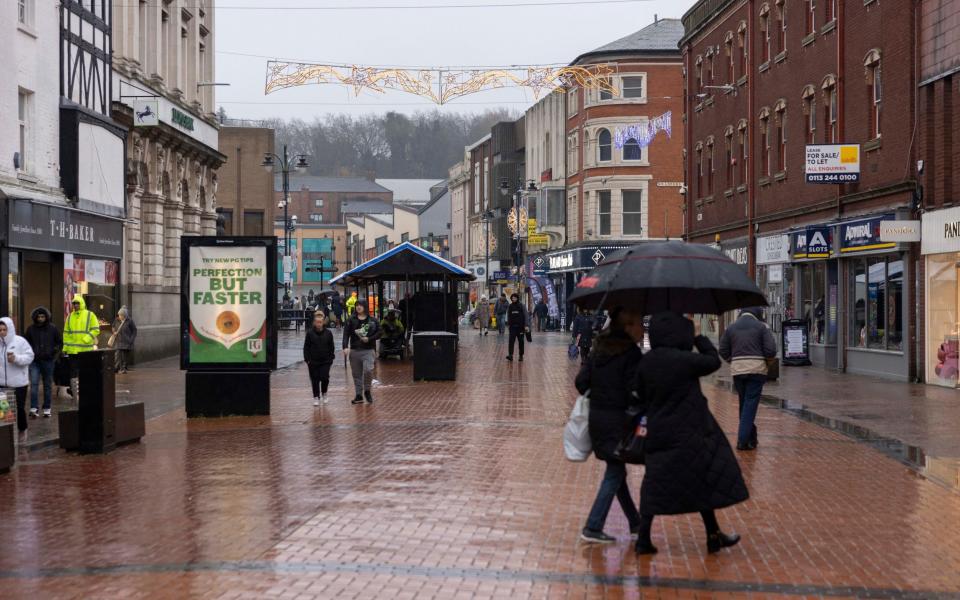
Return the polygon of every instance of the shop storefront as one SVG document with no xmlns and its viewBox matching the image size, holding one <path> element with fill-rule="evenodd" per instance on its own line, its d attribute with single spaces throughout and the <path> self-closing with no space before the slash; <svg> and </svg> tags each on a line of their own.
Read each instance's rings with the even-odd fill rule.
<svg viewBox="0 0 960 600">
<path fill-rule="evenodd" d="M 529 256 L 530 282 L 538 282 L 545 297 L 549 298 L 551 290 L 556 300 L 556 318 L 560 329 L 569 330 L 575 315 L 575 308 L 567 299 L 581 278 L 609 255 L 628 247 L 628 244 L 614 244 L 598 245 L 584 244 L 537 254 Z"/>
<path fill-rule="evenodd" d="M 74 294 L 83 294 L 89 308 L 97 314 L 103 327 L 100 343 L 104 345 L 110 333 L 109 326 L 119 309 L 120 291 L 119 267 L 122 256 L 123 225 L 122 220 L 24 199 L 11 199 L 8 203 L 8 223 L 0 268 L 6 292 L 0 300 L 0 311 L 13 317 L 19 329 L 23 328 L 35 308 L 42 305 L 51 311 L 55 323 L 62 326 L 70 309 L 70 302 Z"/>
<path fill-rule="evenodd" d="M 868 375 L 905 380 L 909 378 L 909 363 L 904 345 L 904 326 L 908 319 L 905 282 L 910 282 L 910 275 L 905 256 L 906 248 L 897 242 L 881 241 L 881 222 L 894 220 L 894 214 L 883 214 L 834 223 L 818 224 L 790 233 L 791 265 L 785 265 L 780 292 L 783 319 L 804 319 L 809 327 L 810 360 L 817 366 Z M 765 290 L 776 291 L 776 282 L 771 280 L 771 263 L 762 275 L 758 273 L 758 282 Z M 771 253 L 772 260 L 783 260 L 782 252 Z M 774 280 L 780 275 L 777 268 L 772 268 Z M 779 241 L 769 240 L 769 244 L 778 245 Z"/>
<path fill-rule="evenodd" d="M 958 284 L 958 272 L 960 268 L 960 207 L 927 212 L 922 215 L 922 238 L 921 251 L 925 265 L 925 375 L 927 383 L 949 387 L 960 387 L 960 288 Z"/>
<path fill-rule="evenodd" d="M 782 321 L 793 316 L 793 296 L 789 292 L 791 288 L 785 283 L 793 280 L 790 250 L 790 234 L 781 233 L 756 238 L 756 282 L 767 299 L 769 306 L 767 310 L 767 322 L 773 332 L 779 346 L 781 342 Z M 787 307 L 791 307 L 788 318 Z"/>
</svg>

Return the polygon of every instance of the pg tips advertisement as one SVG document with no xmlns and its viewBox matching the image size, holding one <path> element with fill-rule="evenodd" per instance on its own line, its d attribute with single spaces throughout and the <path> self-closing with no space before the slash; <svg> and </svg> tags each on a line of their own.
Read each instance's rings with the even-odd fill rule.
<svg viewBox="0 0 960 600">
<path fill-rule="evenodd" d="M 272 284 L 267 278 L 267 249 L 262 247 L 220 247 L 192 246 L 189 257 L 189 313 L 190 325 L 189 358 L 192 363 L 266 363 L 267 307 L 267 285 Z"/>
</svg>

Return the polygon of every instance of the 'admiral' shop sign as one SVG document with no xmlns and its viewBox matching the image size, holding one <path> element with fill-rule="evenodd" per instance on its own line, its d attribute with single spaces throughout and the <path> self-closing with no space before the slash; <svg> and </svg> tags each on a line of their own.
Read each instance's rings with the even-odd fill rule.
<svg viewBox="0 0 960 600">
<path fill-rule="evenodd" d="M 92 214 L 40 203 L 33 203 L 23 200 L 10 200 L 8 245 L 12 248 L 32 249 L 118 259 L 122 258 L 123 225 L 121 221 L 97 216 Z"/>
<path fill-rule="evenodd" d="M 897 248 L 896 242 L 881 241 L 881 223 L 885 220 L 892 219 L 891 215 L 885 215 L 840 224 L 840 252 L 844 254 L 889 249 Z"/>
</svg>

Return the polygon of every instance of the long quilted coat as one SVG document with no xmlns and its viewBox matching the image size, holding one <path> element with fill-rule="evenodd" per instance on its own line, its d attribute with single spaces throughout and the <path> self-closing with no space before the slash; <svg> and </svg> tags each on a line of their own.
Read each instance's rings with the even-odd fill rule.
<svg viewBox="0 0 960 600">
<path fill-rule="evenodd" d="M 652 348 L 639 363 L 637 387 L 646 411 L 648 423 L 648 435 L 645 444 L 646 468 L 641 490 L 640 512 L 645 515 L 678 514 L 721 508 L 745 501 L 749 496 L 736 458 L 726 437 L 708 408 L 707 402 L 700 389 L 699 378 L 717 370 L 721 364 L 717 351 L 711 342 L 703 336 L 694 337 L 692 322 L 675 313 L 660 313 L 651 319 L 649 334 Z"/>
</svg>

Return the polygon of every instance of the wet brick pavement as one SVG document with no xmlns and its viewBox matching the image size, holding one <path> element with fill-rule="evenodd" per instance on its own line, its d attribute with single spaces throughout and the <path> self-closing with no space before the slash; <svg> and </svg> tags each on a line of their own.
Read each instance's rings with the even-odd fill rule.
<svg viewBox="0 0 960 600">
<path fill-rule="evenodd" d="M 103 456 L 77 456 L 52 448 L 30 453 L 11 474 L 0 477 L 0 593 L 3 597 L 62 598 L 764 598 L 789 597 L 960 598 L 960 494 L 927 479 L 870 446 L 767 406 L 759 412 L 760 450 L 740 457 L 753 498 L 719 514 L 723 527 L 745 535 L 740 546 L 708 557 L 698 516 L 658 518 L 653 530 L 660 554 L 638 559 L 632 552 L 624 517 L 615 506 L 606 527 L 619 543 L 605 547 L 584 546 L 576 541 L 603 470 L 596 460 L 575 464 L 564 460 L 559 435 L 573 399 L 574 365 L 565 357 L 565 336 L 537 336 L 523 364 L 506 362 L 504 338 L 463 333 L 456 383 L 412 383 L 409 364 L 380 363 L 375 406 L 350 406 L 342 361 L 333 367 L 333 400 L 327 408 L 313 409 L 302 365 L 274 375 L 274 413 L 269 417 L 186 421 L 178 410 L 151 420 L 143 442 Z M 736 400 L 722 389 L 708 386 L 712 406 L 728 435 L 735 429 Z M 637 492 L 643 468 L 630 468 L 630 487 Z"/>
</svg>

